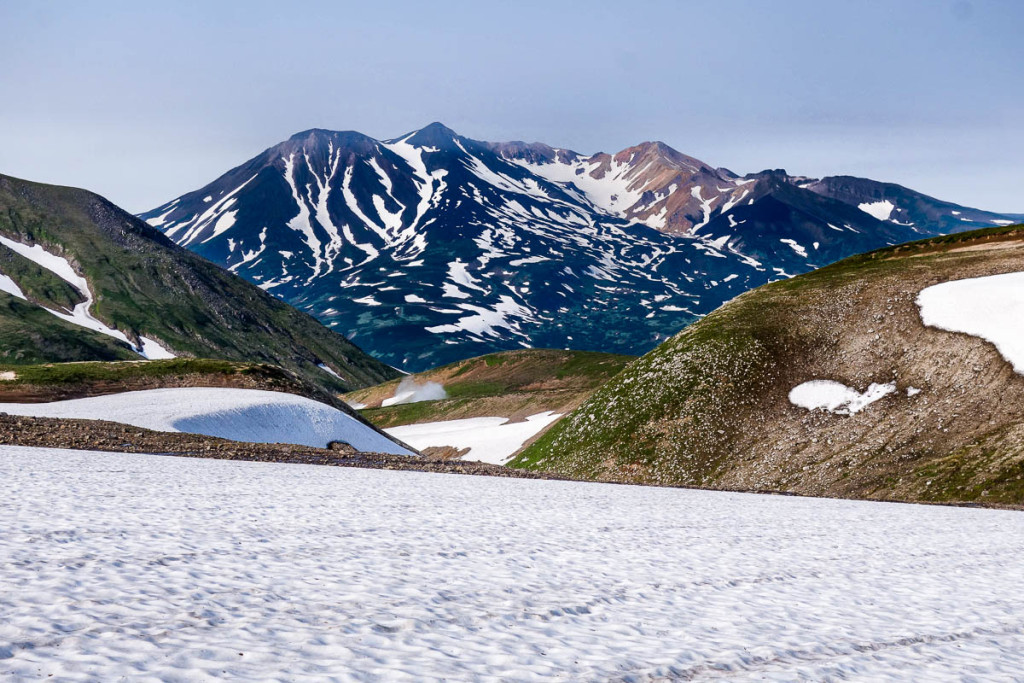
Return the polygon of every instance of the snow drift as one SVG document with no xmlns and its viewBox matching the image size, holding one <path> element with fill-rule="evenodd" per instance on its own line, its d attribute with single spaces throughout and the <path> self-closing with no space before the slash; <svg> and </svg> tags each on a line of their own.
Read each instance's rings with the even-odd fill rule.
<svg viewBox="0 0 1024 683">
<path fill-rule="evenodd" d="M 227 388 L 166 388 L 39 404 L 0 404 L 0 411 L 16 415 L 61 418 L 107 420 L 158 431 L 194 433 L 245 442 L 286 443 L 322 448 L 332 441 L 343 441 L 361 451 L 406 455 L 416 455 L 379 432 L 331 406 L 303 397 L 280 392 Z"/>
</svg>

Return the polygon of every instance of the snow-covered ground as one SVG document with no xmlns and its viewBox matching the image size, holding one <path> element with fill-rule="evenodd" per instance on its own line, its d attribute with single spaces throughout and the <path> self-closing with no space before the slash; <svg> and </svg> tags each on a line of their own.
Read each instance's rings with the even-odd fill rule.
<svg viewBox="0 0 1024 683">
<path fill-rule="evenodd" d="M 61 418 L 107 420 L 158 431 L 194 433 L 240 441 L 266 443 L 288 443 L 324 448 L 330 441 L 343 441 L 362 451 L 414 455 L 388 438 L 336 408 L 301 396 L 280 392 L 227 388 L 166 388 L 37 404 L 0 403 L 0 411 L 15 415 Z"/>
<path fill-rule="evenodd" d="M 929 287 L 920 292 L 917 301 L 924 325 L 980 337 L 994 344 L 1005 359 L 1010 362 L 1018 373 L 1024 374 L 1024 273 L 1018 272 L 947 282 Z"/>
<path fill-rule="evenodd" d="M 1014 680 L 1024 669 L 1024 617 L 1019 578 L 1024 575 L 1024 513 L 590 484 L 0 447 L 0 521 L 0 678 L 95 681 L 168 680 L 588 680 Z"/>
<path fill-rule="evenodd" d="M 401 426 L 385 429 L 387 433 L 419 450 L 430 447 L 450 446 L 459 450 L 466 448 L 470 449 L 461 459 L 479 461 L 494 464 L 503 464 L 530 439 L 562 415 L 549 411 L 528 416 L 525 421 L 511 422 L 506 417 L 478 417 Z"/>
</svg>

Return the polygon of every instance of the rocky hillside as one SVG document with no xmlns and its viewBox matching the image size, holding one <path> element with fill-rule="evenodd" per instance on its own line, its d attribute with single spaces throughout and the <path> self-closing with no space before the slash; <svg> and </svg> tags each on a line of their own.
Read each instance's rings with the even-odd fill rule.
<svg viewBox="0 0 1024 683">
<path fill-rule="evenodd" d="M 538 143 L 494 143 L 472 140 L 436 123 L 399 138 L 381 141 L 356 132 L 308 130 L 272 147 L 205 186 L 141 215 L 167 236 L 312 315 L 387 362 L 412 372 L 495 351 L 519 348 L 575 348 L 630 354 L 645 353 L 672 333 L 745 290 L 867 250 L 954 230 L 993 225 L 1008 218 L 935 200 L 902 188 L 866 180 L 810 179 L 775 171 L 740 176 L 681 153 L 660 142 L 645 142 L 613 154 L 584 155 Z"/>
<path fill-rule="evenodd" d="M 512 463 L 522 467 L 537 467 L 580 478 L 732 489 L 758 489 L 813 495 L 922 501 L 1024 503 L 1024 378 L 1005 355 L 1016 341 L 1000 350 L 981 337 L 924 325 L 918 299 L 922 290 L 944 282 L 1024 271 L 1024 226 L 1013 226 L 926 240 L 858 256 L 805 275 L 771 284 L 744 294 L 631 364 L 523 453 Z M 980 323 L 1004 335 L 1021 311 L 1020 286 L 1004 285 L 999 294 L 977 297 L 974 305 L 987 307 Z"/>
<path fill-rule="evenodd" d="M 314 319 L 170 241 L 158 231 L 100 197 L 84 190 L 39 184 L 0 175 L 0 364 L 19 365 L 47 362 L 184 357 L 200 357 L 278 365 L 327 390 L 342 391 L 379 382 L 398 375 L 395 370 L 368 356 L 344 337 L 322 326 Z"/>
</svg>

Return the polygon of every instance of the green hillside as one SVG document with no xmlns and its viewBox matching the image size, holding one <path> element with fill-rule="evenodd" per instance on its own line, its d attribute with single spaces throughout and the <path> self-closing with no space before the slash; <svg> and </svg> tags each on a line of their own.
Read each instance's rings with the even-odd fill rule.
<svg viewBox="0 0 1024 683">
<path fill-rule="evenodd" d="M 95 297 L 91 314 L 136 341 L 141 336 L 152 337 L 179 356 L 201 357 L 279 365 L 326 389 L 339 392 L 374 384 L 399 375 L 394 369 L 368 356 L 345 338 L 238 277 L 177 246 L 154 229 L 95 194 L 83 190 L 39 184 L 0 175 L 0 235 L 25 245 L 39 245 L 64 258 L 88 281 Z M 0 291 L 0 329 L 4 342 L 0 351 L 0 364 L 29 364 L 53 361 L 130 359 L 139 357 L 122 342 L 59 320 L 33 304 L 64 311 L 83 299 L 75 289 L 45 269 L 0 244 L 0 272 L 16 282 L 31 304 Z M 337 376 L 319 367 L 320 363 L 330 368 Z"/>
<path fill-rule="evenodd" d="M 915 300 L 922 289 L 945 281 L 1024 270 L 1024 226 L 1013 226 L 947 236 L 880 250 L 745 293 L 634 362 L 518 456 L 512 466 L 545 469 L 576 478 L 730 489 L 781 491 L 814 495 L 951 502 L 1024 503 L 1024 380 L 988 341 L 923 326 Z M 894 382 L 897 392 L 856 415 L 840 415 L 794 407 L 787 398 L 792 387 L 813 379 L 832 379 L 863 391 L 870 383 Z"/>
</svg>

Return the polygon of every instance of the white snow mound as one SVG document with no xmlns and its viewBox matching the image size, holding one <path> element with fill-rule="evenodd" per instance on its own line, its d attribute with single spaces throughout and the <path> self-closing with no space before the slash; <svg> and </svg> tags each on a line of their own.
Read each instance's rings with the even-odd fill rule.
<svg viewBox="0 0 1024 683">
<path fill-rule="evenodd" d="M 0 411 L 15 415 L 61 418 L 106 420 L 158 431 L 193 433 L 239 441 L 265 443 L 288 443 L 322 448 L 332 441 L 344 441 L 360 451 L 415 455 L 390 439 L 334 407 L 303 397 L 281 392 L 227 388 L 168 388 L 131 392 L 38 404 L 0 404 Z"/>
<path fill-rule="evenodd" d="M 982 338 L 992 343 L 1018 374 L 1024 374 L 1024 271 L 946 282 L 926 288 L 920 292 L 916 302 L 920 309 L 922 321 L 925 325 L 953 332 L 959 332 Z"/>
<path fill-rule="evenodd" d="M 894 383 L 873 383 L 862 393 L 841 383 L 830 380 L 812 380 L 794 387 L 789 394 L 789 400 L 793 405 L 811 410 L 823 409 L 836 414 L 851 415 L 859 412 L 869 405 L 894 392 L 896 388 Z"/>
</svg>

